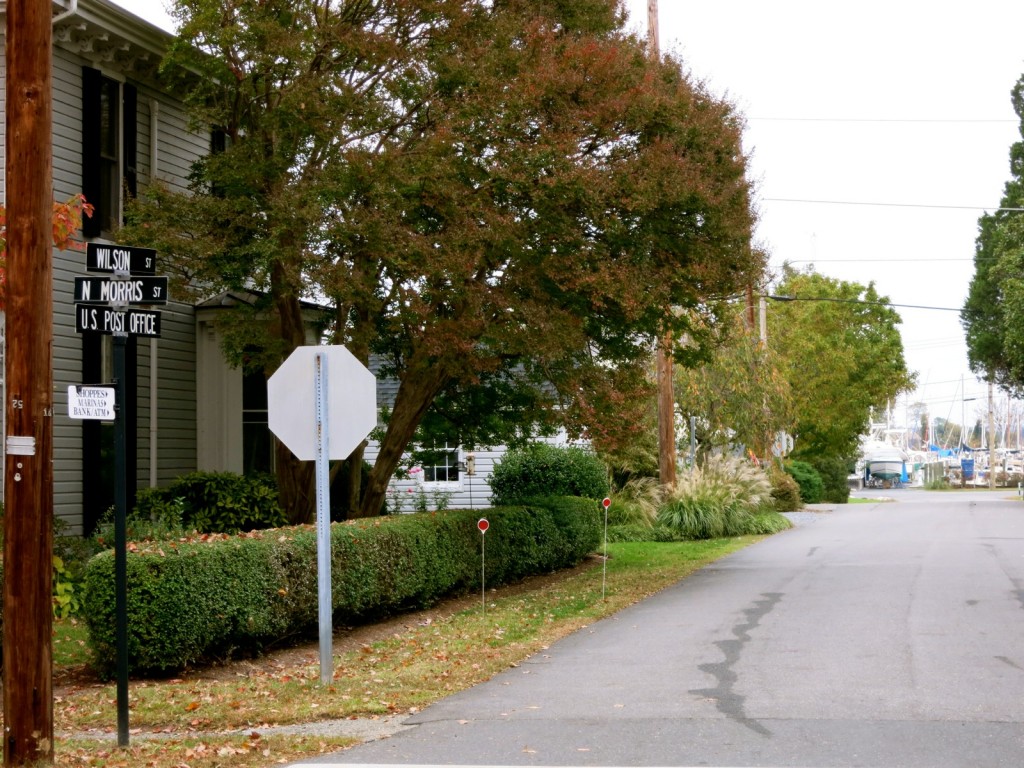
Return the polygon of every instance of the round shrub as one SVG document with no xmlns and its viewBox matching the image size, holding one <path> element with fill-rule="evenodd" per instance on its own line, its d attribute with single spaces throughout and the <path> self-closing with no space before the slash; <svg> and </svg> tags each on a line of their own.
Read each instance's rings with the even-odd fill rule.
<svg viewBox="0 0 1024 768">
<path fill-rule="evenodd" d="M 506 505 L 533 498 L 553 496 L 573 496 L 594 499 L 603 499 L 609 492 L 606 467 L 594 453 L 579 447 L 557 447 L 542 443 L 534 443 L 521 448 L 509 450 L 495 468 L 490 481 L 493 496 L 492 503 L 496 505 Z"/>
<path fill-rule="evenodd" d="M 813 461 L 813 466 L 820 476 L 823 483 L 822 501 L 832 503 L 840 503 L 844 504 L 848 502 L 850 490 L 846 479 L 850 473 L 850 463 L 842 458 L 833 456 L 817 458 Z"/>
<path fill-rule="evenodd" d="M 805 462 L 795 460 L 786 462 L 784 466 L 785 470 L 796 482 L 800 489 L 800 495 L 803 502 L 811 504 L 822 502 L 824 486 L 821 476 L 813 466 Z"/>
<path fill-rule="evenodd" d="M 791 475 L 777 468 L 773 468 L 770 473 L 772 488 L 771 494 L 776 511 L 781 512 L 795 511 L 801 508 L 802 504 L 799 486 Z"/>
</svg>

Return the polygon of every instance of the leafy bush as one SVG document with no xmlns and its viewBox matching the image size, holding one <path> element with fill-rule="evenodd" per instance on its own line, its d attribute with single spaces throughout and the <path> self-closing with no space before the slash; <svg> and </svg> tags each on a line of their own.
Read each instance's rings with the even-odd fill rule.
<svg viewBox="0 0 1024 768">
<path fill-rule="evenodd" d="M 162 489 L 148 489 L 139 492 L 140 504 L 126 515 L 126 539 L 133 542 L 177 540 L 186 536 L 192 532 L 183 525 L 180 511 L 175 519 L 175 515 L 158 515 L 151 517 L 149 513 L 141 511 L 148 508 L 150 496 L 156 497 Z M 111 506 L 98 522 L 96 529 L 91 539 L 97 552 L 105 548 L 113 548 L 115 540 L 115 510 Z M 184 506 L 179 498 L 179 508 Z"/>
<path fill-rule="evenodd" d="M 713 457 L 708 459 L 703 467 L 696 467 L 681 476 L 669 493 L 669 497 L 659 510 L 659 522 L 686 538 L 699 539 L 746 534 L 751 516 L 771 501 L 771 484 L 766 474 L 758 468 L 741 459 L 726 457 Z"/>
<path fill-rule="evenodd" d="M 784 463 L 784 469 L 798 484 L 802 501 L 809 504 L 821 503 L 824 490 L 824 485 L 821 477 L 811 464 L 795 460 Z"/>
<path fill-rule="evenodd" d="M 751 515 L 744 527 L 744 533 L 750 535 L 771 535 L 793 527 L 792 523 L 780 513 L 773 511 L 768 511 Z"/>
<path fill-rule="evenodd" d="M 245 476 L 227 472 L 196 472 L 181 476 L 165 488 L 142 491 L 137 496 L 137 519 L 149 519 L 173 527 L 177 521 L 188 530 L 194 529 L 204 533 L 230 533 L 277 527 L 286 524 L 285 512 L 280 508 L 275 478 L 269 475 Z"/>
<path fill-rule="evenodd" d="M 315 530 L 309 526 L 238 534 L 210 535 L 184 542 L 151 542 L 128 551 L 129 667 L 134 674 L 170 674 L 210 658 L 223 658 L 242 648 L 251 653 L 288 638 L 315 636 L 318 620 L 318 597 Z M 458 510 L 353 521 L 331 525 L 333 617 L 336 625 L 345 625 L 434 603 L 442 597 L 479 588 L 481 535 L 476 526 L 480 511 Z M 486 513 L 491 525 L 486 535 L 486 584 L 495 585 L 577 564 L 600 545 L 602 520 L 594 501 L 575 498 L 552 498 L 530 505 L 489 509 Z M 94 658 L 99 674 L 110 675 L 115 665 L 113 552 L 104 552 L 92 559 L 88 565 L 85 613 Z"/>
<path fill-rule="evenodd" d="M 509 450 L 495 467 L 490 482 L 493 496 L 492 503 L 496 505 L 506 505 L 520 502 L 525 499 L 560 495 L 596 499 L 601 499 L 608 495 L 609 489 L 606 467 L 593 452 L 577 447 L 558 447 L 543 443 L 532 443 L 523 448 Z"/>
<path fill-rule="evenodd" d="M 772 489 L 771 493 L 774 505 L 776 511 L 781 512 L 796 511 L 803 506 L 800 494 L 800 487 L 790 474 L 779 468 L 773 466 L 769 473 Z"/>
<path fill-rule="evenodd" d="M 840 457 L 833 456 L 829 457 L 820 457 L 813 460 L 812 465 L 821 478 L 823 486 L 821 501 L 831 503 L 839 503 L 844 504 L 848 502 L 850 491 L 847 478 L 850 473 L 850 462 Z"/>
</svg>

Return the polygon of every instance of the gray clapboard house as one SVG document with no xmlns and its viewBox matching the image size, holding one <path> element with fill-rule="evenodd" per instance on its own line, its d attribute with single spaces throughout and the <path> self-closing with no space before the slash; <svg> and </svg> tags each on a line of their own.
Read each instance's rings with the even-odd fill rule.
<svg viewBox="0 0 1024 768">
<path fill-rule="evenodd" d="M 211 133 L 190 129 L 181 101 L 162 84 L 157 69 L 173 36 L 107 0 L 53 0 L 53 184 L 55 201 L 83 193 L 97 211 L 83 226 L 82 243 L 112 244 L 127 194 L 134 194 L 157 181 L 182 190 L 195 160 L 211 150 Z M 218 314 L 252 297 L 244 294 L 220 294 L 196 305 L 174 301 L 160 308 L 161 338 L 130 337 L 127 350 L 128 471 L 130 488 L 164 486 L 181 474 L 197 470 L 244 472 L 272 469 L 272 444 L 267 426 L 266 383 L 261 375 L 250 376 L 224 362 L 216 322 Z M 67 404 L 68 385 L 100 384 L 112 381 L 112 337 L 75 331 L 74 277 L 87 275 L 85 250 L 54 251 L 54 513 L 77 533 L 89 533 L 113 503 L 113 427 L 110 423 L 69 418 Z M 393 511 L 411 511 L 425 504 L 429 507 L 481 508 L 491 501 L 488 480 L 503 447 L 469 450 L 455 444 L 435 447 L 435 461 L 393 481 L 388 502 Z M 6 76 L 2 66 L 7 2 L 0 0 L 0 132 L 5 129 Z M 393 402 L 397 383 L 378 378 L 378 405 Z M 365 454 L 372 463 L 378 448 L 372 441 Z M 311 326 L 309 343 L 316 343 Z"/>
<path fill-rule="evenodd" d="M 83 241 L 108 243 L 121 217 L 124 190 L 134 192 L 157 179 L 173 186 L 182 186 L 195 159 L 208 151 L 210 137 L 190 131 L 180 103 L 160 85 L 157 69 L 171 36 L 105 0 L 65 0 L 53 2 L 53 188 L 56 201 L 82 192 L 97 210 L 82 230 Z M 78 532 L 88 531 L 113 501 L 112 426 L 101 422 L 73 420 L 67 417 L 67 386 L 111 381 L 111 336 L 76 333 L 73 293 L 74 277 L 87 274 L 84 251 L 54 251 L 54 512 Z M 127 375 L 129 432 L 129 474 L 138 487 L 164 483 L 181 473 L 196 469 L 196 398 L 195 309 L 190 305 L 173 302 L 162 308 L 161 339 L 129 338 Z M 6 3 L 0 2 L 0 32 L 6 31 Z"/>
</svg>

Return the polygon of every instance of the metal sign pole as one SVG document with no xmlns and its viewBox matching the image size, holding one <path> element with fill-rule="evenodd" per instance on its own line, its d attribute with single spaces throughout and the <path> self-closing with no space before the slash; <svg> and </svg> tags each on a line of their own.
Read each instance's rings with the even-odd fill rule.
<svg viewBox="0 0 1024 768">
<path fill-rule="evenodd" d="M 333 677 L 333 648 L 331 566 L 329 471 L 328 398 L 327 357 L 322 351 L 315 354 L 316 446 L 315 470 L 316 476 L 316 495 L 318 586 L 319 616 L 320 678 L 322 686 L 329 684 Z"/>
<path fill-rule="evenodd" d="M 485 574 L 486 570 L 485 565 L 485 547 L 486 533 L 489 528 L 489 521 L 485 518 L 481 518 L 476 525 L 481 534 L 481 585 L 482 607 L 482 612 L 486 614 L 486 587 Z"/>
<path fill-rule="evenodd" d="M 118 745 L 123 748 L 129 746 L 128 657 L 126 526 L 127 505 L 126 406 L 126 335 L 115 335 L 113 339 L 113 356 L 116 412 L 115 421 L 115 620 L 117 658 L 116 662 L 117 720 Z"/>
<path fill-rule="evenodd" d="M 602 505 L 604 512 L 604 549 L 602 577 L 602 602 L 606 597 L 606 583 L 608 552 L 608 511 L 611 504 L 611 498 L 607 497 L 602 500 Z"/>
</svg>

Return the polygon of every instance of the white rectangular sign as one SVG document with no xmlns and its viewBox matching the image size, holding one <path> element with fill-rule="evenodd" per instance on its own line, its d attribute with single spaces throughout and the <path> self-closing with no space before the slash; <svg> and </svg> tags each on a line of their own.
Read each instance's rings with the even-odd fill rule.
<svg viewBox="0 0 1024 768">
<path fill-rule="evenodd" d="M 111 387 L 88 386 L 82 385 L 69 385 L 68 390 L 68 414 L 70 418 L 79 419 L 93 419 L 107 421 L 115 421 L 115 389 Z"/>
</svg>

